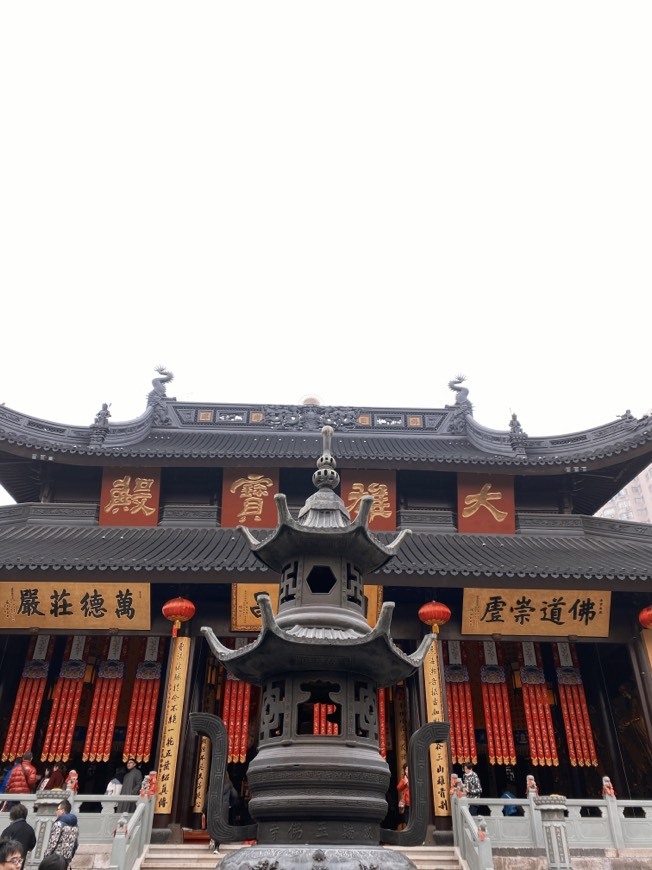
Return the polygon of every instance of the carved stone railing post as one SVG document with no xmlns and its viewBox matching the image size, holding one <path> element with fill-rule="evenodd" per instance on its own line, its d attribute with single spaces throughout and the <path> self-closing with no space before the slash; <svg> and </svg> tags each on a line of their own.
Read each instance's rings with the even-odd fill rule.
<svg viewBox="0 0 652 870">
<path fill-rule="evenodd" d="M 615 794 L 605 793 L 604 796 L 606 804 L 606 813 L 614 845 L 618 849 L 624 848 L 626 844 L 621 821 L 622 819 Z"/>
<path fill-rule="evenodd" d="M 541 814 L 545 847 L 549 870 L 571 870 L 571 864 L 565 817 L 566 803 L 566 798 L 561 795 L 534 797 L 534 803 Z"/>
<path fill-rule="evenodd" d="M 70 800 L 74 805 L 74 793 L 61 791 L 42 791 L 34 803 L 35 819 L 30 820 L 35 832 L 37 842 L 26 863 L 25 868 L 37 868 L 45 854 L 49 839 L 52 826 L 56 819 L 56 810 L 60 802 L 64 799 Z"/>
<path fill-rule="evenodd" d="M 494 865 L 493 860 L 491 841 L 488 835 L 486 822 L 483 817 L 479 817 L 477 826 L 478 828 L 478 864 L 479 870 L 493 870 Z"/>
</svg>

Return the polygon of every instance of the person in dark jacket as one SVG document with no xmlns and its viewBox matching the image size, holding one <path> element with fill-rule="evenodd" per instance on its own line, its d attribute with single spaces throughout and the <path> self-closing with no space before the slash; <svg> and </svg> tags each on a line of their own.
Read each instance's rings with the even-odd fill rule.
<svg viewBox="0 0 652 870">
<path fill-rule="evenodd" d="M 143 778 L 142 772 L 137 768 L 135 760 L 132 758 L 127 761 L 127 771 L 123 778 L 121 794 L 134 795 L 139 794 Z"/>
<path fill-rule="evenodd" d="M 139 795 L 143 779 L 143 775 L 136 765 L 135 759 L 131 758 L 127 762 L 127 771 L 124 775 L 122 782 L 121 795 Z M 136 807 L 135 803 L 131 802 L 123 802 L 118 804 L 118 811 L 124 813 L 129 813 L 134 811 Z"/>
<path fill-rule="evenodd" d="M 23 861 L 22 868 L 25 864 L 27 854 L 33 850 L 36 844 L 36 838 L 34 830 L 27 820 L 28 811 L 25 805 L 18 803 L 12 807 L 9 814 L 10 824 L 0 835 L 1 839 L 9 839 L 17 841 L 22 845 Z"/>
</svg>

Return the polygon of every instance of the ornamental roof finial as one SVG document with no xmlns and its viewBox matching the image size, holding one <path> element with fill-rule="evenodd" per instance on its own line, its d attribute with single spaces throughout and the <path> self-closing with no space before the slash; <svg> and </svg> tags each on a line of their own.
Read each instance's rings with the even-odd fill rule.
<svg viewBox="0 0 652 870">
<path fill-rule="evenodd" d="M 321 429 L 323 441 L 323 447 L 321 456 L 317 459 L 317 470 L 313 475 L 313 483 L 319 489 L 323 487 L 334 489 L 339 485 L 340 479 L 338 472 L 336 470 L 336 461 L 331 452 L 332 438 L 335 430 L 330 426 L 325 426 Z"/>
</svg>

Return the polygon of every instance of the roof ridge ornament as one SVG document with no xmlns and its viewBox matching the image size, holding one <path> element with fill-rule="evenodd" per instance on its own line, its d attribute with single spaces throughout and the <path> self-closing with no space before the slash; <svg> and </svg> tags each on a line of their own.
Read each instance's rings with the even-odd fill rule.
<svg viewBox="0 0 652 870">
<path fill-rule="evenodd" d="M 512 413 L 509 425 L 510 432 L 509 439 L 513 450 L 517 452 L 525 452 L 525 444 L 528 438 L 527 434 L 523 429 L 517 417 L 516 413 Z"/>
<path fill-rule="evenodd" d="M 473 417 L 473 406 L 468 397 L 469 391 L 467 387 L 460 386 L 466 381 L 466 375 L 459 374 L 448 382 L 449 389 L 455 392 L 455 404 L 452 406 L 454 410 L 449 428 L 450 432 L 454 434 L 464 434 L 466 431 L 466 419 L 467 415 Z"/>
<path fill-rule="evenodd" d="M 111 416 L 109 409 L 111 403 L 103 403 L 101 408 L 95 416 L 94 421 L 90 428 L 91 432 L 89 446 L 93 448 L 102 447 L 109 430 L 109 425 L 108 420 Z"/>
<path fill-rule="evenodd" d="M 174 379 L 174 374 L 163 365 L 159 365 L 154 368 L 161 376 L 152 380 L 152 384 L 153 388 L 147 396 L 147 406 L 153 408 L 153 413 L 152 426 L 167 426 L 171 425 L 170 417 L 165 403 L 168 399 L 165 385 Z M 172 397 L 170 401 L 176 401 L 176 397 Z"/>
<path fill-rule="evenodd" d="M 148 404 L 155 404 L 157 400 L 167 398 L 165 385 L 174 379 L 174 374 L 163 365 L 159 365 L 154 368 L 163 377 L 154 378 L 152 381 L 153 388 L 148 395 Z"/>
</svg>

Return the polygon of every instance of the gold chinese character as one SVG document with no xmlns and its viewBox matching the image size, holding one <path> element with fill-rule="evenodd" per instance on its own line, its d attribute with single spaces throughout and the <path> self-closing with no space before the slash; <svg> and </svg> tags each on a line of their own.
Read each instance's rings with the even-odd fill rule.
<svg viewBox="0 0 652 870">
<path fill-rule="evenodd" d="M 116 514 L 121 506 L 126 512 L 130 505 L 130 495 L 129 490 L 131 479 L 130 475 L 123 478 L 114 480 L 110 492 L 110 500 L 104 510 Z"/>
<path fill-rule="evenodd" d="M 155 509 L 146 504 L 152 497 L 151 490 L 155 479 L 140 478 L 136 478 L 134 489 L 132 496 L 132 508 L 131 513 L 134 514 L 141 512 L 148 516 L 154 513 Z"/>
<path fill-rule="evenodd" d="M 387 484 L 373 483 L 369 485 L 368 490 L 365 490 L 364 483 L 353 483 L 349 496 L 349 502 L 347 505 L 347 509 L 351 515 L 357 514 L 362 497 L 366 495 L 371 495 L 374 499 L 370 512 L 369 519 L 369 526 L 376 517 L 388 518 L 392 516 L 392 512 L 389 497 Z"/>
<path fill-rule="evenodd" d="M 268 489 L 274 482 L 270 479 L 261 475 L 251 474 L 246 478 L 240 478 L 233 483 L 230 488 L 230 493 L 235 493 L 240 489 L 240 497 L 243 501 L 243 505 L 241 510 L 237 516 L 240 522 L 244 523 L 247 517 L 252 517 L 257 522 L 261 521 L 264 504 L 264 500 L 269 494 Z"/>
<path fill-rule="evenodd" d="M 498 491 L 491 492 L 491 483 L 486 483 L 482 487 L 479 493 L 472 494 L 465 496 L 465 507 L 462 513 L 463 517 L 467 518 L 474 515 L 481 507 L 485 507 L 491 514 L 497 522 L 503 522 L 508 515 L 508 512 L 502 511 L 493 506 L 490 502 L 502 499 L 502 493 Z"/>
<path fill-rule="evenodd" d="M 115 515 L 121 509 L 132 514 L 143 513 L 148 517 L 156 510 L 145 503 L 152 498 L 151 489 L 155 479 L 136 478 L 132 492 L 131 487 L 131 476 L 127 475 L 122 478 L 114 480 L 110 492 L 110 499 L 104 510 Z"/>
</svg>

